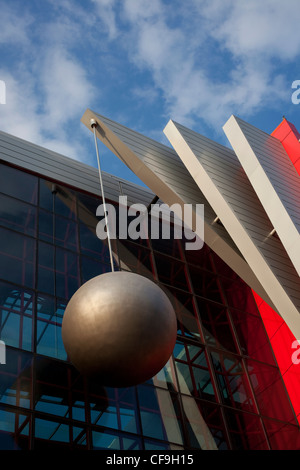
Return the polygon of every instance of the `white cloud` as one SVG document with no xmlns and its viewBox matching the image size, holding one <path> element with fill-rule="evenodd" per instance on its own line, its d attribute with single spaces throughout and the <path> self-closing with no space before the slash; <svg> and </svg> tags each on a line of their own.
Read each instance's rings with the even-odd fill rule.
<svg viewBox="0 0 300 470">
<path fill-rule="evenodd" d="M 276 69 L 276 61 L 294 58 L 299 54 L 300 38 L 299 34 L 300 14 L 297 0 L 290 0 L 284 4 L 277 0 L 238 2 L 234 0 L 191 0 L 188 4 L 176 1 L 171 5 L 159 0 L 151 2 L 145 1 L 124 0 L 123 4 L 125 17 L 131 24 L 125 42 L 129 58 L 138 66 L 152 76 L 155 86 L 163 92 L 166 114 L 190 126 L 199 116 L 215 127 L 220 127 L 232 113 L 249 115 L 265 104 L 271 104 L 282 99 L 286 92 L 286 85 L 283 74 Z M 222 67 L 225 73 L 222 77 Z"/>
<path fill-rule="evenodd" d="M 30 14 L 22 12 L 22 15 L 16 15 L 15 9 L 7 4 L 1 3 L 0 10 L 0 44 L 4 43 L 8 45 L 15 44 L 24 47 L 28 45 L 28 32 L 30 27 L 34 21 L 34 18 Z"/>
<path fill-rule="evenodd" d="M 51 12 L 49 19 L 42 15 L 36 17 L 33 9 L 25 8 L 20 15 L 5 4 L 0 22 L 0 42 L 7 46 L 19 44 L 9 69 L 2 65 L 0 77 L 7 85 L 7 106 L 0 108 L 2 129 L 81 160 L 83 153 L 80 130 L 80 118 L 87 107 L 97 107 L 100 113 L 112 104 L 115 113 L 127 115 L 127 109 L 118 109 L 118 99 L 123 95 L 133 96 L 135 110 L 141 110 L 138 100 L 142 103 L 143 110 L 152 109 L 191 127 L 201 118 L 218 131 L 233 112 L 247 117 L 266 105 L 282 101 L 286 91 L 284 68 L 279 66 L 298 59 L 300 40 L 298 29 L 300 22 L 299 0 L 280 1 L 276 0 L 250 0 L 243 2 L 235 0 L 192 0 L 185 2 L 178 0 L 90 0 L 86 2 L 69 0 L 47 0 L 46 4 Z M 101 97 L 100 82 L 112 96 L 110 101 Z M 128 113 L 127 119 L 131 122 L 137 115 Z M 99 83 L 99 89 L 95 90 L 95 83 Z M 43 19 L 37 24 L 38 17 Z"/>
<path fill-rule="evenodd" d="M 212 33 L 227 49 L 237 56 L 243 57 L 249 55 L 253 56 L 262 55 L 268 58 L 275 57 L 285 61 L 294 59 L 299 54 L 300 42 L 299 28 L 300 20 L 299 0 L 290 0 L 283 2 L 280 0 L 252 0 L 245 2 L 239 2 L 231 0 L 231 4 L 226 18 L 222 20 L 214 21 L 215 10 L 206 9 L 206 16 L 213 24 Z M 219 0 L 215 0 L 210 3 L 219 7 Z"/>
<path fill-rule="evenodd" d="M 93 87 L 89 82 L 87 73 L 76 59 L 64 51 L 57 48 L 54 48 L 47 51 L 47 55 L 42 68 L 41 78 L 44 95 L 44 112 L 46 119 L 47 128 L 57 130 L 76 115 L 82 111 L 82 115 L 93 95 Z"/>
<path fill-rule="evenodd" d="M 96 6 L 97 14 L 108 33 L 110 39 L 115 39 L 118 34 L 118 30 L 116 22 L 116 11 L 118 7 L 118 0 L 91 0 Z"/>
<path fill-rule="evenodd" d="M 95 92 L 94 88 L 88 78 L 88 74 L 80 60 L 73 51 L 74 41 L 79 38 L 82 27 L 73 19 L 68 17 L 63 13 L 57 16 L 55 22 L 49 22 L 45 24 L 35 24 L 32 33 L 28 25 L 30 20 L 22 21 L 10 11 L 7 14 L 15 24 L 23 26 L 19 33 L 19 38 L 26 47 L 20 55 L 16 54 L 17 60 L 10 63 L 9 69 L 3 66 L 0 70 L 0 78 L 6 82 L 6 104 L 1 106 L 0 110 L 1 130 L 50 149 L 77 159 L 87 161 L 89 157 L 84 154 L 84 133 L 80 128 L 80 120 L 85 110 L 89 105 Z M 10 37 L 7 33 L 3 39 L 6 45 L 10 43 Z M 35 40 L 37 33 L 41 41 Z M 29 17 L 25 11 L 24 18 Z M 12 32 L 13 28 L 9 27 L 8 31 Z"/>
</svg>

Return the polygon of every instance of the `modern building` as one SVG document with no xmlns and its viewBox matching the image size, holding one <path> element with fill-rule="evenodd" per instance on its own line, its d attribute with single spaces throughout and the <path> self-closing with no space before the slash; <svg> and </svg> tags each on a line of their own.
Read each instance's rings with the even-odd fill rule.
<svg viewBox="0 0 300 470">
<path fill-rule="evenodd" d="M 68 301 L 81 285 L 95 276 L 111 270 L 107 243 L 96 236 L 96 209 L 101 203 L 98 170 L 5 133 L 0 132 L 0 341 L 0 449 L 20 449 L 199 450 L 300 450 L 300 444 L 300 367 L 295 340 L 300 337 L 299 225 L 300 221 L 299 187 L 300 137 L 295 128 L 285 119 L 271 136 L 232 116 L 224 127 L 233 151 L 171 121 L 164 130 L 173 148 L 165 146 L 87 109 L 81 121 L 90 129 L 90 118 L 96 118 L 98 138 L 136 173 L 149 189 L 107 174 L 103 175 L 106 200 L 118 209 L 119 196 L 127 196 L 128 204 L 141 203 L 151 209 L 151 204 L 204 204 L 204 246 L 198 250 L 185 250 L 185 239 L 112 239 L 115 269 L 136 272 L 153 280 L 167 293 L 176 311 L 178 327 L 177 341 L 173 353 L 165 367 L 151 380 L 130 388 L 103 387 L 99 381 L 84 378 L 69 361 L 61 337 L 62 318 Z"/>
</svg>

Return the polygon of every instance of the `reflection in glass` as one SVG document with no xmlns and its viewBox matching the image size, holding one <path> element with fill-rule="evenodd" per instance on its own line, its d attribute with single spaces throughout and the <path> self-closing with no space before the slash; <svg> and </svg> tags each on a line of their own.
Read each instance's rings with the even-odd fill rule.
<svg viewBox="0 0 300 470">
<path fill-rule="evenodd" d="M 40 294 L 37 299 L 37 338 L 36 343 L 37 353 L 66 360 L 66 352 L 62 341 L 61 330 L 63 315 L 66 305 L 66 303 L 62 301 L 57 301 L 52 297 Z"/>
<path fill-rule="evenodd" d="M 83 283 L 89 280 L 106 272 L 110 272 L 112 270 L 111 269 L 110 265 L 106 264 L 103 263 L 88 257 L 82 256 L 81 257 L 81 269 L 82 283 Z"/>
<path fill-rule="evenodd" d="M 4 164 L 0 164 L 0 184 L 1 192 L 13 197 L 17 198 L 29 203 L 33 204 L 37 204 L 37 198 L 38 178 L 35 176 L 9 166 Z"/>
<path fill-rule="evenodd" d="M 200 338 L 200 328 L 199 319 L 195 309 L 194 300 L 192 295 L 184 292 L 178 289 L 174 289 L 168 286 L 167 288 L 161 286 L 165 292 L 168 296 L 174 308 L 177 317 L 178 325 L 178 333 L 186 337 L 195 339 Z"/>
<path fill-rule="evenodd" d="M 74 221 L 55 215 L 55 244 L 69 250 L 78 251 L 78 240 L 77 225 Z"/>
<path fill-rule="evenodd" d="M 107 431 L 99 432 L 101 431 L 92 431 L 93 449 L 98 449 L 121 450 L 141 450 L 141 444 L 139 439 L 112 433 Z"/>
<path fill-rule="evenodd" d="M 27 350 L 32 350 L 33 342 L 33 328 L 32 317 L 34 305 L 34 294 L 31 292 L 6 283 L 0 282 L 0 339 L 6 343 L 4 344 Z"/>
<path fill-rule="evenodd" d="M 162 283 L 170 285 L 173 287 L 177 287 L 184 290 L 189 291 L 189 289 L 185 265 L 184 263 L 165 256 L 159 253 L 155 253 L 155 261 L 159 279 Z"/>
<path fill-rule="evenodd" d="M 7 196 L 0 194 L 0 225 L 25 234 L 31 236 L 35 236 L 36 230 L 36 207 L 33 206 Z"/>
<path fill-rule="evenodd" d="M 227 425 L 229 428 L 231 441 L 233 450 L 268 450 L 269 448 L 260 418 L 256 415 L 248 413 L 243 413 L 227 408 L 224 411 L 226 418 Z"/>
<path fill-rule="evenodd" d="M 61 298 L 70 299 L 71 297 L 81 285 L 80 279 L 79 262 L 79 258 L 77 254 L 66 251 L 56 247 L 56 256 L 55 260 L 56 270 L 56 295 Z"/>
<path fill-rule="evenodd" d="M 221 283 L 227 299 L 228 305 L 242 311 L 251 313 L 258 316 L 259 314 L 253 295 L 251 290 L 245 283 L 242 279 L 231 279 L 221 278 Z"/>
<path fill-rule="evenodd" d="M 55 294 L 55 284 L 54 261 L 54 255 L 55 251 L 54 246 L 42 242 L 38 242 L 38 273 L 37 286 L 39 291 L 45 292 L 49 294 Z"/>
<path fill-rule="evenodd" d="M 139 244 L 127 241 L 128 240 L 118 240 L 118 251 L 120 262 L 120 266 L 122 270 L 128 270 L 142 275 L 146 277 L 153 278 L 154 274 L 154 269 L 152 255 L 150 250 Z"/>
<path fill-rule="evenodd" d="M 231 308 L 230 313 L 233 320 L 235 329 L 237 333 L 240 346 L 243 354 L 262 362 L 266 362 L 272 365 L 275 365 L 274 355 L 270 346 L 270 341 L 267 335 L 261 318 L 255 315 L 248 314 Z"/>
<path fill-rule="evenodd" d="M 222 306 L 213 302 L 206 301 L 198 297 L 196 299 L 201 320 L 203 327 L 203 331 L 206 343 L 224 349 L 228 351 L 237 352 L 237 346 L 235 341 L 228 311 L 225 306 Z"/>
<path fill-rule="evenodd" d="M 199 269 L 193 266 L 189 266 L 189 271 L 191 280 L 193 287 L 194 293 L 198 296 L 223 304 L 223 299 L 218 280 L 216 275 L 202 269 Z"/>
<path fill-rule="evenodd" d="M 182 399 L 186 423 L 186 427 L 188 432 L 189 445 L 194 448 L 199 448 L 203 450 L 210 450 L 227 449 L 227 445 L 226 441 L 223 421 L 219 409 L 204 402 L 201 402 L 190 397 L 183 396 Z"/>
<path fill-rule="evenodd" d="M 138 392 L 143 434 L 146 436 L 179 444 L 183 444 L 182 426 L 181 417 L 179 410 L 179 405 L 177 395 L 165 390 L 158 388 L 154 389 L 153 387 L 140 385 L 138 388 Z"/>
<path fill-rule="evenodd" d="M 33 239 L 12 231 L 0 228 L 0 278 L 4 279 L 10 282 L 29 287 L 34 287 L 35 271 L 35 241 Z"/>
<path fill-rule="evenodd" d="M 30 417 L 20 412 L 7 409 L 2 409 L 0 406 L 0 434 L 1 432 L 0 449 L 3 450 L 27 450 L 29 447 L 28 434 L 29 436 L 29 425 Z"/>
<path fill-rule="evenodd" d="M 228 355 L 224 353 L 218 353 L 213 351 L 211 355 L 219 386 L 219 389 L 221 393 L 223 402 L 228 405 L 248 411 L 255 411 L 255 409 L 249 384 L 241 359 L 237 357 Z"/>
<path fill-rule="evenodd" d="M 61 442 L 68 443 L 70 439 L 69 432 L 69 425 L 64 424 L 60 422 L 38 418 L 35 418 L 35 435 L 36 439 L 42 439 L 50 441 L 56 441 Z"/>
<path fill-rule="evenodd" d="M 253 360 L 247 360 L 246 363 L 248 372 L 252 386 L 253 387 L 259 409 L 262 415 L 288 421 L 295 424 L 297 422 L 289 401 L 287 398 L 287 393 L 283 383 L 283 381 L 278 368 L 259 363 Z"/>
<path fill-rule="evenodd" d="M 207 400 L 214 401 L 216 400 L 212 379 L 209 370 L 206 358 L 205 349 L 203 348 L 192 345 L 186 345 L 182 344 L 182 352 L 179 351 L 179 344 L 177 344 L 176 353 L 176 360 L 175 362 L 177 371 L 177 375 L 180 387 L 181 393 L 207 399 Z"/>
</svg>

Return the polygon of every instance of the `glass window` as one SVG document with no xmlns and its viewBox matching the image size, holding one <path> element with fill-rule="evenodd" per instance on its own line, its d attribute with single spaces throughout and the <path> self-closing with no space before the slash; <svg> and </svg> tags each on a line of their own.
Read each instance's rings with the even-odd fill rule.
<svg viewBox="0 0 300 470">
<path fill-rule="evenodd" d="M 37 287 L 39 291 L 45 292 L 49 294 L 55 294 L 55 284 L 54 263 L 54 259 L 55 253 L 53 245 L 50 245 L 39 241 L 38 246 L 38 274 Z"/>
<path fill-rule="evenodd" d="M 53 386 L 60 388 L 68 388 L 69 384 L 69 373 L 73 369 L 65 363 L 61 361 L 59 361 L 45 357 L 37 356 L 36 359 L 35 365 L 36 381 Z"/>
<path fill-rule="evenodd" d="M 246 360 L 247 368 L 258 406 L 261 414 L 265 416 L 275 418 L 292 423 L 296 423 L 294 414 L 284 386 L 282 378 L 278 369 L 274 367 L 251 360 Z"/>
<path fill-rule="evenodd" d="M 190 276 L 193 288 L 195 294 L 204 298 L 207 299 L 224 304 L 224 300 L 221 291 L 217 276 L 207 271 L 190 266 L 189 269 Z"/>
<path fill-rule="evenodd" d="M 228 310 L 223 306 L 202 299 L 197 297 L 196 299 L 203 330 L 204 337 L 207 344 L 216 346 L 225 350 L 234 352 L 238 351 L 229 317 Z"/>
<path fill-rule="evenodd" d="M 118 389 L 110 388 L 106 390 L 102 389 L 102 394 L 101 389 L 97 395 L 92 395 L 89 400 L 91 420 L 92 424 L 99 425 L 109 428 L 115 429 L 119 429 L 135 434 L 140 432 L 139 426 L 137 405 L 135 392 L 135 388 L 130 388 Z"/>
<path fill-rule="evenodd" d="M 39 206 L 45 210 L 53 212 L 54 208 L 54 194 L 52 191 L 56 190 L 55 189 L 55 184 L 51 182 L 46 180 L 40 179 L 39 198 Z"/>
<path fill-rule="evenodd" d="M 46 384 L 40 381 L 36 381 L 35 388 L 35 409 L 41 412 L 63 417 L 69 417 L 68 394 L 68 390 L 66 389 L 51 386 L 50 384 Z"/>
<path fill-rule="evenodd" d="M 35 236 L 36 232 L 36 207 L 30 205 L 15 199 L 0 194 L 0 225 L 17 231 L 31 236 Z"/>
<path fill-rule="evenodd" d="M 173 391 L 178 391 L 178 387 L 176 377 L 175 366 L 171 357 L 168 362 L 165 365 L 154 377 L 147 381 L 147 383 L 148 383 Z"/>
<path fill-rule="evenodd" d="M 123 240 L 118 240 L 118 250 L 120 262 L 120 266 L 122 270 L 129 270 L 142 275 L 146 277 L 153 278 L 153 272 L 154 272 L 152 256 L 150 250 L 146 248 L 141 245 Z"/>
<path fill-rule="evenodd" d="M 239 277 L 234 270 L 231 269 L 216 253 L 211 250 L 210 249 L 210 254 L 213 266 L 217 273 L 225 277 L 227 277 L 233 279 L 238 279 Z"/>
<path fill-rule="evenodd" d="M 300 439 L 299 426 L 295 426 L 290 424 L 283 423 L 275 420 L 264 418 L 263 420 L 270 444 L 272 450 L 289 450 L 294 451 L 300 449 Z"/>
<path fill-rule="evenodd" d="M 23 407 L 24 408 L 30 408 L 31 400 L 31 367 L 32 357 L 30 354 L 15 350 L 7 346 L 6 349 L 6 362 L 5 367 L 0 365 L 0 403 Z"/>
<path fill-rule="evenodd" d="M 29 433 L 29 428 L 30 416 L 18 411 L 0 408 L 0 432 L 1 436 L 0 445 L 0 450 L 25 450 L 29 449 L 29 441 L 28 437 Z"/>
<path fill-rule="evenodd" d="M 170 225 L 170 235 L 167 240 L 162 237 L 162 225 L 160 220 L 159 236 L 160 237 L 156 239 L 151 237 L 151 242 L 153 250 L 166 254 L 178 259 L 182 259 L 182 255 L 183 251 L 181 239 L 175 238 L 174 227 L 173 225 Z M 151 233 L 151 228 L 149 231 L 149 236 Z M 180 238 L 181 236 L 181 228 L 180 230 Z M 156 219 L 154 219 L 155 224 Z"/>
<path fill-rule="evenodd" d="M 144 439 L 145 450 L 153 451 L 154 450 L 164 451 L 165 450 L 184 450 L 184 448 L 185 447 L 174 444 L 168 443 L 158 442 L 154 440 L 148 439 Z"/>
<path fill-rule="evenodd" d="M 87 446 L 86 430 L 83 428 L 77 426 L 73 426 L 72 429 L 73 444 L 73 448 L 77 448 L 79 449 L 86 448 Z"/>
<path fill-rule="evenodd" d="M 81 258 L 81 269 L 82 283 L 84 283 L 89 280 L 93 278 L 106 272 L 110 272 L 111 270 L 110 265 L 99 262 L 96 261 L 90 258 L 83 256 Z"/>
<path fill-rule="evenodd" d="M 50 441 L 68 443 L 70 440 L 70 434 L 69 425 L 63 423 L 58 421 L 46 419 L 39 418 L 35 418 L 35 438 Z"/>
<path fill-rule="evenodd" d="M 54 217 L 52 213 L 40 209 L 39 212 L 39 230 L 38 235 L 39 239 L 50 243 L 53 243 L 54 237 Z"/>
<path fill-rule="evenodd" d="M 23 235 L 1 228 L 0 229 L 0 278 L 4 279 L 8 281 L 29 287 L 34 287 L 35 271 L 35 241 L 32 239 Z"/>
<path fill-rule="evenodd" d="M 244 410 L 251 411 L 256 411 L 255 408 L 249 384 L 244 367 L 240 358 L 223 353 L 212 352 L 211 354 L 216 375 L 222 399 L 225 404 Z"/>
<path fill-rule="evenodd" d="M 187 432 L 188 434 L 189 445 L 194 448 L 205 450 L 228 450 L 228 445 L 226 435 L 225 428 L 220 409 L 216 405 L 212 405 L 208 403 L 195 399 L 191 397 L 183 396 L 182 399 Z"/>
<path fill-rule="evenodd" d="M 78 219 L 85 224 L 92 226 L 96 226 L 98 220 L 96 216 L 96 212 L 99 205 L 103 203 L 101 197 L 87 195 L 83 193 L 77 192 L 78 215 Z M 100 189 L 99 192 L 100 194 Z"/>
<path fill-rule="evenodd" d="M 138 387 L 138 393 L 143 434 L 146 436 L 179 444 L 183 444 L 182 429 L 182 423 L 177 395 L 165 390 L 142 385 Z"/>
<path fill-rule="evenodd" d="M 259 314 L 253 295 L 251 289 L 247 286 L 243 280 L 239 278 L 233 279 L 220 278 L 220 281 L 223 287 L 223 290 L 227 299 L 228 305 L 237 309 L 251 313 L 258 316 Z"/>
<path fill-rule="evenodd" d="M 63 187 L 57 184 L 55 188 L 54 199 L 54 209 L 55 213 L 67 218 L 76 219 L 76 197 L 73 191 L 66 187 Z"/>
<path fill-rule="evenodd" d="M 79 258 L 76 254 L 57 248 L 56 251 L 56 295 L 61 298 L 68 299 L 73 295 L 80 286 Z"/>
<path fill-rule="evenodd" d="M 162 255 L 158 253 L 155 253 L 155 261 L 159 280 L 163 283 L 188 291 L 189 289 L 187 278 L 185 265 L 184 263 L 166 256 Z"/>
<path fill-rule="evenodd" d="M 224 411 L 233 451 L 234 450 L 268 450 L 269 448 L 264 431 L 263 430 L 261 420 L 258 416 L 249 413 L 245 413 L 225 408 Z"/>
<path fill-rule="evenodd" d="M 194 265 L 198 267 L 199 268 L 204 269 L 209 271 L 213 271 L 213 268 L 211 260 L 211 251 L 205 243 L 202 248 L 199 250 L 186 250 L 185 252 L 185 256 L 186 260 L 189 264 L 190 267 L 190 265 Z"/>
<path fill-rule="evenodd" d="M 176 289 L 170 287 L 164 288 L 164 286 L 161 286 L 165 292 L 168 296 L 174 308 L 177 317 L 178 329 L 178 333 L 184 336 L 196 339 L 200 339 L 200 324 L 198 316 L 195 309 L 194 300 L 192 295 Z"/>
<path fill-rule="evenodd" d="M 48 211 L 61 215 L 65 217 L 74 219 L 76 216 L 76 197 L 73 191 L 65 187 L 53 182 L 41 179 L 40 178 L 40 182 L 39 203 L 40 207 Z"/>
<path fill-rule="evenodd" d="M 97 260 L 110 264 L 110 259 L 108 246 L 107 241 L 103 241 L 98 238 L 96 234 L 96 226 L 89 226 L 82 224 L 79 225 L 80 246 L 80 250 L 82 254 L 90 257 Z M 112 247 L 114 252 L 116 252 L 116 244 L 112 239 Z M 114 264 L 117 265 L 117 263 Z"/>
<path fill-rule="evenodd" d="M 0 192 L 4 193 L 10 196 L 15 197 L 29 203 L 33 204 L 37 204 L 37 198 L 38 178 L 35 176 L 3 164 L 0 164 Z"/>
<path fill-rule="evenodd" d="M 66 352 L 62 341 L 61 330 L 63 315 L 66 306 L 65 302 L 57 300 L 57 301 L 52 297 L 40 294 L 37 299 L 37 330 L 36 334 L 37 336 L 36 343 L 37 353 L 61 359 L 66 359 Z"/>
<path fill-rule="evenodd" d="M 214 388 L 208 366 L 205 350 L 204 348 L 189 344 L 182 344 L 182 348 L 180 352 L 178 341 L 177 343 L 176 352 L 174 352 L 176 359 L 175 363 L 176 365 L 177 375 L 181 393 L 200 397 L 212 401 L 216 401 Z"/>
<path fill-rule="evenodd" d="M 0 282 L 0 338 L 8 345 L 31 351 L 32 350 L 33 344 L 33 337 L 32 333 L 33 329 L 33 321 L 34 295 L 33 293 L 24 289 L 6 283 Z"/>
<path fill-rule="evenodd" d="M 238 338 L 242 353 L 254 359 L 274 365 L 275 365 L 274 355 L 271 348 L 269 339 L 264 328 L 261 318 L 250 314 L 233 309 L 230 309 L 230 315 L 233 320 L 235 329 L 238 335 Z"/>
<path fill-rule="evenodd" d="M 98 449 L 121 450 L 141 450 L 141 443 L 139 438 L 133 438 L 129 435 L 130 436 L 115 434 L 106 430 L 101 431 L 92 431 L 92 436 L 93 446 L 92 448 L 96 450 Z"/>
<path fill-rule="evenodd" d="M 121 446 L 120 441 L 118 434 L 114 434 L 107 431 L 107 430 L 101 432 L 99 431 L 92 431 L 92 435 L 93 449 L 104 449 L 117 450 L 121 450 Z"/>
<path fill-rule="evenodd" d="M 66 249 L 75 250 L 73 251 L 78 251 L 78 239 L 77 224 L 73 221 L 59 216 L 55 216 L 55 244 Z"/>
</svg>

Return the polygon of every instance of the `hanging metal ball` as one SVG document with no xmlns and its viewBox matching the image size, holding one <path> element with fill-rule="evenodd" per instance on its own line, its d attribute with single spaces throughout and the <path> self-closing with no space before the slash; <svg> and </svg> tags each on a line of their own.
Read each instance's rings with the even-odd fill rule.
<svg viewBox="0 0 300 470">
<path fill-rule="evenodd" d="M 62 339 L 69 358 L 76 368 L 84 375 L 95 378 L 105 386 L 120 387 L 136 385 L 149 379 L 161 370 L 171 356 L 176 341 L 177 329 L 177 321 L 173 307 L 168 297 L 159 286 L 147 278 L 131 272 L 120 271 L 103 274 L 92 279 L 82 285 L 70 300 L 65 311 L 62 324 Z"/>
</svg>

